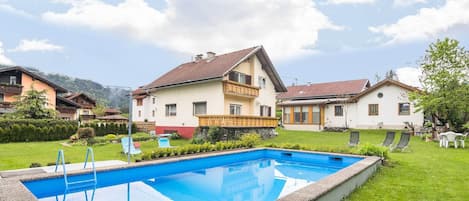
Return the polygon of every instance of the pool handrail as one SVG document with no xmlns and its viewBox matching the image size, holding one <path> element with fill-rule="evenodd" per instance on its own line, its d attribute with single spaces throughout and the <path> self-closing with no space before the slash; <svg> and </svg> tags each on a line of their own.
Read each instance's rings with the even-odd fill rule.
<svg viewBox="0 0 469 201">
<path fill-rule="evenodd" d="M 91 182 L 95 185 L 97 184 L 97 179 L 96 172 L 93 149 L 90 147 L 88 147 L 87 150 L 83 169 L 87 169 L 86 168 L 88 161 L 89 156 L 91 153 L 91 159 L 93 175 L 93 179 L 70 182 L 68 180 L 66 169 L 65 161 L 64 157 L 64 153 L 62 149 L 61 148 L 58 152 L 58 156 L 56 162 L 55 172 L 57 172 L 59 164 L 59 161 L 61 164 L 63 169 L 65 186 L 66 191 L 68 190 L 70 185 L 77 184 L 79 184 Z"/>
</svg>

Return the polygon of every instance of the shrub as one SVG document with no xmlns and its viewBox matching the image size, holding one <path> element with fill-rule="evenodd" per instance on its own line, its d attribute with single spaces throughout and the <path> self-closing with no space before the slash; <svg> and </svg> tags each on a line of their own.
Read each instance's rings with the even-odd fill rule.
<svg viewBox="0 0 469 201">
<path fill-rule="evenodd" d="M 200 138 L 192 138 L 191 142 L 189 143 L 194 144 L 204 144 L 205 142 L 206 141 Z"/>
<path fill-rule="evenodd" d="M 13 142 L 38 141 L 57 140 L 67 139 L 76 132 L 77 122 L 73 121 L 50 119 L 0 119 L 0 128 L 4 128 L 0 137 L 0 143 Z"/>
<path fill-rule="evenodd" d="M 389 150 L 388 148 L 383 146 L 375 145 L 368 143 L 358 147 L 358 149 L 357 153 L 361 155 L 372 156 L 377 156 L 381 157 L 385 159 L 388 159 L 389 155 Z"/>
<path fill-rule="evenodd" d="M 217 143 L 215 142 L 221 141 L 223 133 L 221 128 L 219 127 L 210 127 L 208 131 L 208 140 L 212 142 L 213 143 Z"/>
<path fill-rule="evenodd" d="M 73 134 L 75 135 L 70 136 L 70 138 L 69 138 L 71 142 L 75 142 L 79 139 L 78 134 Z"/>
<path fill-rule="evenodd" d="M 248 133 L 250 134 L 245 134 L 241 136 L 241 141 L 245 143 L 247 147 L 251 148 L 260 143 L 261 141 L 261 136 L 260 138 L 259 134 L 253 133 Z"/>
<path fill-rule="evenodd" d="M 79 140 L 80 139 L 84 139 L 91 138 L 95 137 L 95 132 L 93 128 L 89 127 L 85 127 L 83 128 L 79 128 L 77 132 Z"/>
<path fill-rule="evenodd" d="M 174 133 L 171 135 L 171 139 L 180 139 L 181 137 L 178 133 Z"/>
<path fill-rule="evenodd" d="M 152 154 L 150 153 L 143 153 L 141 157 L 141 159 L 145 161 L 146 160 L 151 160 L 152 158 Z"/>
<path fill-rule="evenodd" d="M 116 140 L 117 138 L 117 136 L 113 134 L 108 134 L 103 137 L 107 140 Z"/>
</svg>

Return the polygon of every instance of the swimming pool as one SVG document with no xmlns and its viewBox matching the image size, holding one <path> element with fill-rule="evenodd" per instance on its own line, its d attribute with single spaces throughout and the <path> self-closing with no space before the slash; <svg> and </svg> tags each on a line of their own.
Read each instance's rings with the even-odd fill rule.
<svg viewBox="0 0 469 201">
<path fill-rule="evenodd" d="M 280 150 L 266 149 L 259 149 L 239 152 L 164 163 L 144 165 L 130 168 L 122 168 L 106 171 L 98 171 L 97 176 L 97 184 L 84 187 L 73 188 L 66 192 L 63 177 L 26 181 L 22 183 L 40 200 L 62 200 L 65 195 L 68 200 L 92 200 L 105 201 L 110 200 L 114 201 L 123 200 L 181 200 L 185 201 L 212 200 L 254 200 L 265 201 L 276 200 L 324 178 L 363 159 L 363 157 L 359 157 Z M 92 174 L 78 174 L 80 175 L 69 176 L 69 180 L 81 180 L 90 178 Z"/>
</svg>

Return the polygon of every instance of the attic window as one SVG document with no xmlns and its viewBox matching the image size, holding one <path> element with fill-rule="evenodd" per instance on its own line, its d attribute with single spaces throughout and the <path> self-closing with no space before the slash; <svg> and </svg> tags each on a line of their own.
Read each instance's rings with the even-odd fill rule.
<svg viewBox="0 0 469 201">
<path fill-rule="evenodd" d="M 383 93 L 381 92 L 380 91 L 377 95 L 378 98 L 382 98 L 383 97 Z"/>
</svg>

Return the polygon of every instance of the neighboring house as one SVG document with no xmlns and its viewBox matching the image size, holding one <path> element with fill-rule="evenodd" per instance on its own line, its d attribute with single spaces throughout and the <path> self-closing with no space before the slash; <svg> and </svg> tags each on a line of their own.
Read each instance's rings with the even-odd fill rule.
<svg viewBox="0 0 469 201">
<path fill-rule="evenodd" d="M 64 98 L 65 98 L 79 105 L 81 107 L 77 110 L 78 118 L 79 120 L 84 121 L 95 119 L 96 117 L 92 110 L 96 107 L 96 101 L 89 96 L 83 93 L 72 93 L 64 96 Z"/>
<path fill-rule="evenodd" d="M 57 96 L 57 100 L 56 104 L 57 104 L 56 108 L 58 112 L 58 118 L 60 118 L 66 120 L 78 120 L 79 118 L 78 111 L 81 107 L 80 105 L 63 97 L 59 96 Z"/>
<path fill-rule="evenodd" d="M 122 113 L 121 112 L 119 109 L 113 108 L 106 108 L 104 112 L 104 116 L 114 115 L 118 115 Z"/>
<path fill-rule="evenodd" d="M 25 95 L 27 91 L 29 91 L 33 88 L 39 91 L 45 90 L 46 94 L 47 103 L 46 107 L 52 109 L 56 109 L 57 104 L 57 100 L 58 94 L 67 92 L 67 90 L 50 81 L 45 78 L 22 67 L 18 66 L 12 67 L 6 67 L 0 68 L 0 113 L 9 113 L 14 111 L 11 104 L 17 100 L 16 97 L 21 95 Z"/>
<path fill-rule="evenodd" d="M 133 111 L 132 116 L 134 121 L 155 121 L 157 133 L 168 133 L 177 132 L 187 138 L 191 137 L 196 127 L 217 126 L 231 128 L 273 128 L 277 126 L 277 120 L 275 116 L 275 97 L 277 92 L 285 92 L 286 89 L 263 47 L 259 46 L 220 55 L 209 51 L 204 59 L 201 55 L 197 55 L 193 61 L 180 65 L 160 77 L 151 83 L 134 91 Z"/>
<path fill-rule="evenodd" d="M 120 110 L 113 108 L 106 108 L 104 114 L 104 116 L 97 117 L 96 119 L 98 119 L 102 121 L 113 123 L 117 123 L 119 124 L 128 122 L 128 118 L 121 115 L 121 114 Z"/>
<path fill-rule="evenodd" d="M 424 119 L 423 111 L 417 112 L 414 103 L 410 101 L 408 96 L 410 92 L 419 90 L 416 88 L 394 80 L 386 79 L 372 86 L 367 79 L 355 80 L 313 84 L 288 87 L 288 92 L 284 93 L 278 95 L 279 104 L 282 108 L 282 123 L 286 129 L 299 130 L 321 130 L 327 127 L 354 128 L 361 129 L 374 129 L 378 128 L 393 129 L 402 129 L 406 127 L 407 123 L 416 126 L 422 126 Z"/>
</svg>

